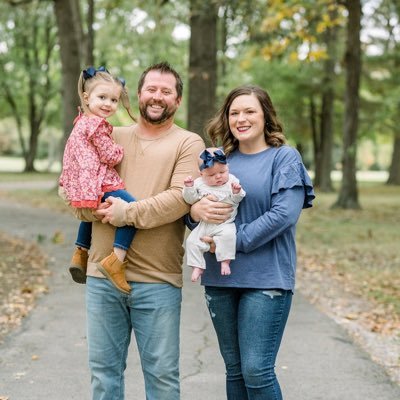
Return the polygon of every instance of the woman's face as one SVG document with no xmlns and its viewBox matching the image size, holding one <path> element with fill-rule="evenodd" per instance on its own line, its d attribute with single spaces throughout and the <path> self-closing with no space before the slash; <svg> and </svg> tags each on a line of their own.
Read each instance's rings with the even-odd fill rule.
<svg viewBox="0 0 400 400">
<path fill-rule="evenodd" d="M 229 110 L 229 126 L 232 133 L 239 142 L 239 146 L 242 145 L 250 146 L 265 145 L 264 128 L 264 114 L 259 101 L 255 95 L 251 94 L 252 95 L 241 95 L 234 99 Z"/>
</svg>

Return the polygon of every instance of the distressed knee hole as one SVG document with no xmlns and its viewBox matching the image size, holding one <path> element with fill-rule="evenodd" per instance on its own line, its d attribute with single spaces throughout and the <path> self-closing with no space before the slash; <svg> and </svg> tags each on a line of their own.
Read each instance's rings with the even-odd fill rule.
<svg viewBox="0 0 400 400">
<path fill-rule="evenodd" d="M 212 297 L 210 295 L 206 294 L 205 293 L 206 304 L 209 311 L 211 317 L 213 318 L 217 315 L 212 311 L 210 304 L 211 299 L 212 301 Z"/>
<path fill-rule="evenodd" d="M 282 292 L 277 290 L 266 290 L 262 292 L 264 295 L 268 296 L 272 299 L 276 296 L 282 296 Z"/>
</svg>

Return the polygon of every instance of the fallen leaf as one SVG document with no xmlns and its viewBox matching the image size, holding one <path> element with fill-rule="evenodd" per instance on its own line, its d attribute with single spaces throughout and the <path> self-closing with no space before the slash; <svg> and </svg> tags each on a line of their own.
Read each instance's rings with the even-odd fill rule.
<svg viewBox="0 0 400 400">
<path fill-rule="evenodd" d="M 356 320 L 360 317 L 356 314 L 352 313 L 349 313 L 345 315 L 345 318 L 349 320 Z"/>
</svg>

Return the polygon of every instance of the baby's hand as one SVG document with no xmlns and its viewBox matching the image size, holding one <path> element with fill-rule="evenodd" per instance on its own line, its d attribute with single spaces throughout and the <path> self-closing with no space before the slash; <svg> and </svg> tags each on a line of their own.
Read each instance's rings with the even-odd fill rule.
<svg viewBox="0 0 400 400">
<path fill-rule="evenodd" d="M 240 183 L 236 182 L 232 182 L 231 187 L 232 185 L 232 193 L 234 194 L 238 194 L 241 190 L 242 187 L 241 187 Z"/>
<path fill-rule="evenodd" d="M 192 177 L 193 176 L 189 176 L 184 179 L 184 185 L 187 187 L 193 187 L 194 183 L 194 181 Z"/>
</svg>

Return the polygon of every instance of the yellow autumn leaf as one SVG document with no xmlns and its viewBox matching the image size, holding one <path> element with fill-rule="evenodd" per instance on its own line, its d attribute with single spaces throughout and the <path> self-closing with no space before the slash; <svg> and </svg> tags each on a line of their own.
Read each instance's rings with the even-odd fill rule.
<svg viewBox="0 0 400 400">
<path fill-rule="evenodd" d="M 62 232 L 60 231 L 56 231 L 53 236 L 52 238 L 52 242 L 56 244 L 59 244 L 64 242 L 64 236 Z"/>
</svg>

